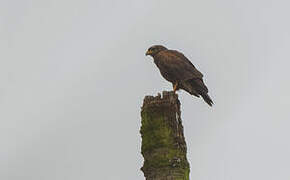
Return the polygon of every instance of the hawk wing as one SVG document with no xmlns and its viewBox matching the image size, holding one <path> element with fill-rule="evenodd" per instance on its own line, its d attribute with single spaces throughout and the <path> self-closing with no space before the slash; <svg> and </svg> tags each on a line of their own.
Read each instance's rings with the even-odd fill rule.
<svg viewBox="0 0 290 180">
<path fill-rule="evenodd" d="M 198 71 L 192 63 L 181 53 L 177 51 L 173 50 L 166 50 L 159 53 L 158 53 L 156 58 L 158 59 L 157 65 L 160 69 L 162 71 L 166 71 L 167 74 L 170 74 L 171 77 L 178 81 L 185 81 L 191 79 L 202 79 L 203 75 L 202 73 Z"/>
</svg>

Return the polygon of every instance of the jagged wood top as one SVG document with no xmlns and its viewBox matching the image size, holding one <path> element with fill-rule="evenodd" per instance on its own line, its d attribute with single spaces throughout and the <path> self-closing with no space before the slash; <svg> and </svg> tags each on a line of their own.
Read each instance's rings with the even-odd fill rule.
<svg viewBox="0 0 290 180">
<path fill-rule="evenodd" d="M 157 96 L 145 96 L 145 97 L 143 101 L 142 111 L 145 108 L 152 107 L 161 106 L 165 105 L 166 106 L 174 104 L 179 105 L 178 95 L 172 91 L 163 91 L 162 93 L 162 97 L 160 93 L 159 92 Z"/>
</svg>

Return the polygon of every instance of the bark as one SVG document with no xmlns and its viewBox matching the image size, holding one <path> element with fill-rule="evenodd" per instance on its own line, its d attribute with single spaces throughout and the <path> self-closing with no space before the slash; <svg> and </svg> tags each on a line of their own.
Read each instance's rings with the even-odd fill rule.
<svg viewBox="0 0 290 180">
<path fill-rule="evenodd" d="M 181 115 L 180 108 L 180 103 L 178 99 L 178 95 L 173 92 L 163 92 L 163 98 L 159 93 L 157 97 L 149 96 L 145 96 L 141 112 L 141 129 L 140 131 L 142 139 L 142 143 L 141 152 L 144 158 L 144 163 L 141 169 L 143 172 L 146 180 L 189 180 L 189 170 L 190 170 L 186 155 L 187 149 L 185 139 L 184 139 L 182 122 L 180 116 Z"/>
</svg>

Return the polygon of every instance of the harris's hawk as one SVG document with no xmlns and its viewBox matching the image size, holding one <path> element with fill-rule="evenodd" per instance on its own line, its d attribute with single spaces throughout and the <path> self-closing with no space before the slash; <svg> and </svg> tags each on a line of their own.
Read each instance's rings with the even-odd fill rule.
<svg viewBox="0 0 290 180">
<path fill-rule="evenodd" d="M 204 83 L 202 77 L 203 79 L 203 74 L 197 70 L 193 64 L 181 53 L 175 50 L 170 50 L 163 46 L 159 45 L 154 45 L 147 50 L 146 55 L 149 55 L 153 57 L 155 63 L 159 69 L 162 76 L 168 81 L 172 83 L 174 92 L 177 90 L 182 89 L 193 95 L 197 97 L 201 96 L 208 105 L 212 106 L 213 102 L 208 94 L 208 89 Z"/>
</svg>

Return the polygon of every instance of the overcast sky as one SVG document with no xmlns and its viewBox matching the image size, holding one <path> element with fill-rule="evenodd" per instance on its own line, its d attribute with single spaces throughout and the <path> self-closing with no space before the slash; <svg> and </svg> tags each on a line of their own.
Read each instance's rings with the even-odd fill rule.
<svg viewBox="0 0 290 180">
<path fill-rule="evenodd" d="M 211 108 L 200 99 L 193 97 L 182 91 L 178 93 L 182 104 L 182 116 L 188 150 L 188 158 L 191 166 L 190 179 L 199 180 L 290 180 L 290 121 L 290 82 L 289 75 L 290 45 L 289 0 L 197 0 L 193 1 L 143 0 L 84 0 L 80 1 L 64 0 L 0 0 L 0 180 L 7 180 L 144 180 L 143 173 L 139 170 L 143 163 L 143 158 L 140 153 L 141 143 L 140 130 L 140 109 L 144 95 L 154 95 L 164 90 L 171 90 L 172 86 L 162 78 L 151 58 L 143 56 L 148 47 L 154 44 L 161 44 L 170 49 L 176 49 L 184 53 L 202 73 L 215 105 Z"/>
</svg>

